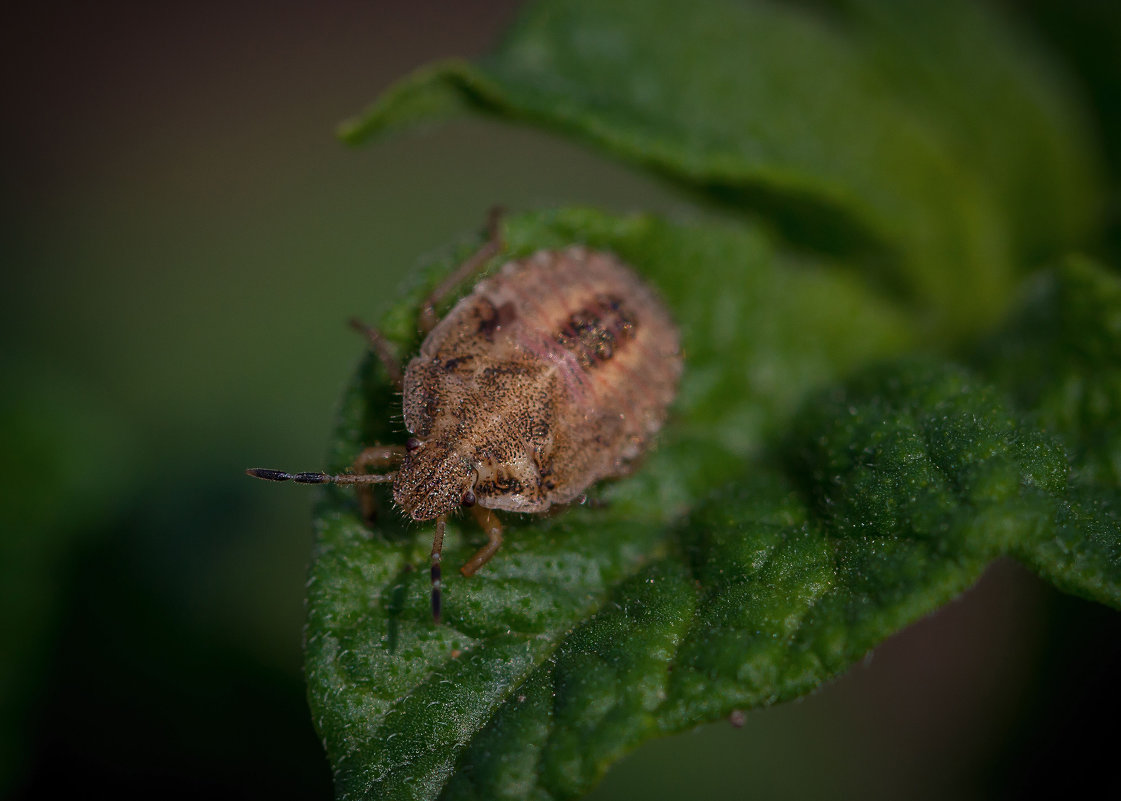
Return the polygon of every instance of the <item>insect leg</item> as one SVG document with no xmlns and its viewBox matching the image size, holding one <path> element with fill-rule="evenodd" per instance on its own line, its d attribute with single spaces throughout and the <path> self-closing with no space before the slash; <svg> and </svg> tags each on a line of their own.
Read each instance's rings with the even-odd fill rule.
<svg viewBox="0 0 1121 801">
<path fill-rule="evenodd" d="M 503 541 L 501 523 L 494 511 L 475 505 L 471 510 L 478 523 L 488 535 L 488 543 L 481 548 L 459 569 L 464 576 L 470 577 L 489 560 L 500 547 Z"/>
<path fill-rule="evenodd" d="M 352 468 L 356 473 L 370 467 L 379 467 L 392 465 L 400 462 L 404 457 L 406 450 L 404 446 L 394 445 L 375 445 L 366 448 L 360 452 L 353 463 Z"/>
<path fill-rule="evenodd" d="M 350 326 L 367 337 L 371 349 L 382 363 L 388 375 L 398 390 L 402 390 L 403 382 L 403 372 L 400 359 L 395 348 L 381 331 L 356 319 L 352 318 L 349 322 Z"/>
<path fill-rule="evenodd" d="M 352 465 L 351 471 L 356 474 L 365 474 L 369 468 L 381 468 L 400 463 L 404 457 L 406 449 L 402 446 L 390 445 L 376 445 L 367 448 L 359 453 Z M 376 521 L 377 513 L 377 504 L 371 484 L 361 484 L 356 487 L 356 491 L 364 520 L 371 525 Z"/>
<path fill-rule="evenodd" d="M 487 224 L 488 238 L 485 244 L 435 287 L 422 304 L 419 315 L 418 326 L 423 334 L 428 334 L 438 322 L 434 308 L 445 299 L 463 282 L 484 268 L 489 260 L 499 253 L 502 248 L 500 225 L 504 210 L 496 206 L 489 210 Z"/>
<path fill-rule="evenodd" d="M 440 564 L 446 523 L 446 515 L 441 515 L 436 518 L 436 528 L 430 557 L 431 561 L 430 573 L 431 577 L 431 606 L 435 622 L 439 624 L 441 617 L 441 597 L 442 581 Z"/>
</svg>

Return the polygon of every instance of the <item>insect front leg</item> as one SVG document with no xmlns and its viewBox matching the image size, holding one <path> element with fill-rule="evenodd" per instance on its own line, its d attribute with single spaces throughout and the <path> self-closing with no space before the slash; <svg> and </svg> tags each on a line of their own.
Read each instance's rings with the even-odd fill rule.
<svg viewBox="0 0 1121 801">
<path fill-rule="evenodd" d="M 351 472 L 358 475 L 374 473 L 383 468 L 400 464 L 404 457 L 406 450 L 403 446 L 391 445 L 375 445 L 366 448 L 358 454 L 352 465 Z M 363 519 L 370 526 L 377 520 L 377 504 L 375 495 L 371 484 L 357 484 L 356 491 Z"/>
<path fill-rule="evenodd" d="M 430 555 L 431 599 L 431 606 L 434 620 L 437 624 L 441 621 L 442 602 L 441 598 L 442 586 L 441 561 L 446 524 L 446 515 L 441 515 L 436 518 L 436 525 L 432 549 Z"/>
<path fill-rule="evenodd" d="M 487 223 L 488 241 L 434 288 L 425 300 L 420 309 L 418 321 L 418 327 L 423 334 L 427 335 L 438 323 L 435 307 L 448 297 L 463 282 L 482 270 L 490 260 L 502 250 L 502 244 L 500 226 L 503 210 L 496 206 L 489 210 Z"/>
<path fill-rule="evenodd" d="M 469 578 L 494 555 L 501 546 L 503 539 L 502 535 L 503 527 L 498 517 L 492 510 L 475 505 L 471 510 L 477 522 L 486 533 L 488 537 L 488 543 L 478 550 L 460 569 L 461 574 Z"/>
<path fill-rule="evenodd" d="M 502 525 L 498 518 L 491 510 L 473 506 L 472 511 L 476 519 L 488 535 L 488 543 L 484 546 L 466 563 L 459 569 L 465 577 L 470 577 L 493 556 L 502 544 Z M 432 549 L 430 554 L 431 598 L 432 611 L 435 622 L 440 623 L 442 611 L 442 571 L 441 560 L 446 527 L 446 515 L 441 515 L 436 518 L 436 523 Z"/>
</svg>

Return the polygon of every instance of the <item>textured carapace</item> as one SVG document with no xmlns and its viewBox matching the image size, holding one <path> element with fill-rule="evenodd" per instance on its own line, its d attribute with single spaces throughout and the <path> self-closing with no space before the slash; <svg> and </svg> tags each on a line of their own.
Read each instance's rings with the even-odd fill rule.
<svg viewBox="0 0 1121 801">
<path fill-rule="evenodd" d="M 441 620 L 442 554 L 447 514 L 458 507 L 469 507 L 489 539 L 459 570 L 471 577 L 502 546 L 502 525 L 491 509 L 537 513 L 578 498 L 594 481 L 626 473 L 663 423 L 683 366 L 678 331 L 655 293 L 613 255 L 577 246 L 558 251 L 544 251 L 504 265 L 496 275 L 482 281 L 437 324 L 435 307 L 464 280 L 477 274 L 501 249 L 498 211 L 491 211 L 488 242 L 434 289 L 420 309 L 419 325 L 428 335 L 404 372 L 388 339 L 377 329 L 357 323 L 393 382 L 402 388 L 404 421 L 412 437 L 403 445 L 372 445 L 361 452 L 347 474 L 297 473 L 261 468 L 248 469 L 249 476 L 267 480 L 317 484 L 330 483 L 358 486 L 367 518 L 375 508 L 369 485 L 392 482 L 394 502 L 414 520 L 436 520 L 431 556 L 432 610 L 435 621 Z"/>
<path fill-rule="evenodd" d="M 470 501 L 491 509 L 535 513 L 577 499 L 592 482 L 625 473 L 663 423 L 683 366 L 677 329 L 663 305 L 651 289 L 613 255 L 577 246 L 557 251 L 541 251 L 523 260 L 506 263 L 497 274 L 477 284 L 433 329 L 405 371 L 403 389 L 405 426 L 415 437 L 393 482 L 394 501 L 415 520 L 432 519 Z"/>
</svg>

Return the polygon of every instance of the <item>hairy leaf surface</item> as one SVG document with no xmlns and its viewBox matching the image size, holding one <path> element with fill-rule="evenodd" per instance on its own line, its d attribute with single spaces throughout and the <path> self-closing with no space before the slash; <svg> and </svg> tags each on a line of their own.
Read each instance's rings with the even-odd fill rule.
<svg viewBox="0 0 1121 801">
<path fill-rule="evenodd" d="M 474 112 L 540 125 L 658 174 L 725 222 L 681 223 L 574 208 L 510 216 L 503 224 L 504 260 L 579 242 L 617 253 L 660 291 L 680 324 L 686 359 L 681 389 L 656 447 L 632 476 L 593 488 L 590 502 L 548 516 L 506 517 L 506 544 L 470 581 L 447 569 L 444 625 L 431 620 L 427 563 L 433 526 L 403 522 L 384 497 L 376 526 L 364 526 L 353 494 L 328 487 L 316 512 L 317 548 L 309 587 L 307 669 L 312 709 L 344 798 L 562 799 L 582 795 L 613 762 L 645 740 L 807 693 L 860 659 L 882 640 L 961 593 L 998 557 L 1013 556 L 1062 589 L 1117 607 L 1121 600 L 1121 285 L 1108 269 L 1084 257 L 1064 257 L 1093 233 L 1099 201 L 1093 148 L 1063 77 L 1010 23 L 983 3 L 855 0 L 819 3 L 716 0 L 542 0 L 530 3 L 497 50 L 473 64 L 455 61 L 429 66 L 395 86 L 343 132 L 351 140 Z M 367 359 L 343 398 L 331 467 L 344 470 L 364 445 L 403 441 L 399 401 L 376 360 Z M 465 245 L 437 262 L 380 324 L 406 357 L 417 347 L 416 309 L 426 290 L 472 249 Z M 450 521 L 444 564 L 464 561 L 485 538 L 468 519 Z"/>
<path fill-rule="evenodd" d="M 547 517 L 508 518 L 507 545 L 476 577 L 447 579 L 445 624 L 434 626 L 427 603 L 430 526 L 403 523 L 387 508 L 373 532 L 362 524 L 356 499 L 342 490 L 328 491 L 317 515 L 318 545 L 309 593 L 308 673 L 312 705 L 345 798 L 577 798 L 620 756 L 645 740 L 748 708 L 797 697 L 846 668 L 881 640 L 962 592 L 998 554 L 1016 555 L 1065 588 L 1114 605 L 1121 604 L 1121 556 L 1117 494 L 1073 480 L 1064 444 L 1022 420 L 996 387 L 962 368 L 919 359 L 869 367 L 913 346 L 912 323 L 843 272 L 801 261 L 796 270 L 760 233 L 736 226 L 675 226 L 646 217 L 612 218 L 586 209 L 511 218 L 506 228 L 511 257 L 577 240 L 619 253 L 661 290 L 681 322 L 689 369 L 660 445 L 633 477 L 597 489 L 596 502 Z M 367 362 L 345 399 L 334 461 L 341 469 L 366 442 L 398 440 L 396 398 L 377 365 Z M 458 520 L 450 529 L 444 560 L 462 562 L 480 542 L 481 532 Z M 408 348 L 411 315 L 391 314 L 388 327 Z M 861 377 L 833 383 L 856 370 Z"/>
</svg>

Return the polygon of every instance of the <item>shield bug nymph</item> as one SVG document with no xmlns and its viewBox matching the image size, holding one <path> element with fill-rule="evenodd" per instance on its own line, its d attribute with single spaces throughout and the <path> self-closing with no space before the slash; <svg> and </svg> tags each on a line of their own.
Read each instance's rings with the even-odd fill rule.
<svg viewBox="0 0 1121 801">
<path fill-rule="evenodd" d="M 578 246 L 540 252 L 502 265 L 438 320 L 434 309 L 463 282 L 482 270 L 501 251 L 498 214 L 491 214 L 489 242 L 434 289 L 420 309 L 419 328 L 427 336 L 403 372 L 390 343 L 375 329 L 359 325 L 402 394 L 405 426 L 410 436 L 403 446 L 376 445 L 363 451 L 348 474 L 294 473 L 258 468 L 248 470 L 249 475 L 267 480 L 365 485 L 391 483 L 394 504 L 415 521 L 436 520 L 431 562 L 433 616 L 439 621 L 441 610 L 441 552 L 447 515 L 458 507 L 469 507 L 489 539 L 460 569 L 465 577 L 474 574 L 500 548 L 503 528 L 493 510 L 543 514 L 554 505 L 572 502 L 598 480 L 626 474 L 663 423 L 683 366 L 678 331 L 659 297 L 613 254 Z"/>
</svg>

